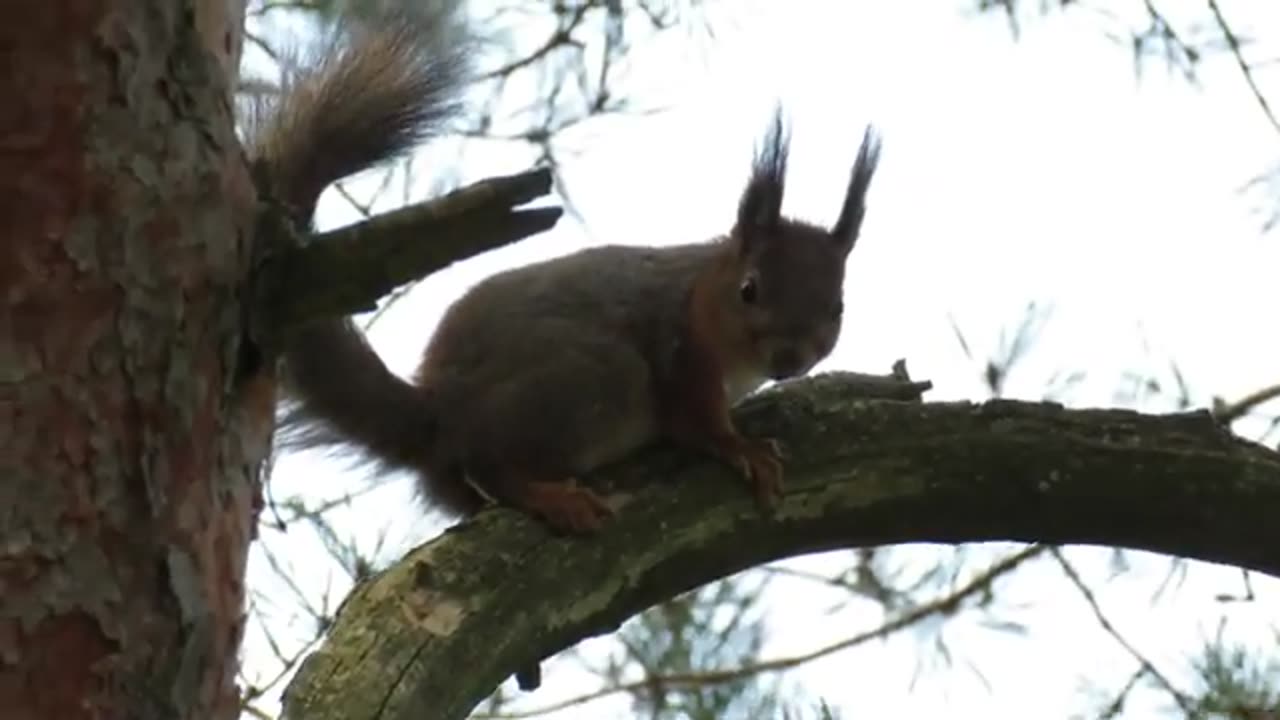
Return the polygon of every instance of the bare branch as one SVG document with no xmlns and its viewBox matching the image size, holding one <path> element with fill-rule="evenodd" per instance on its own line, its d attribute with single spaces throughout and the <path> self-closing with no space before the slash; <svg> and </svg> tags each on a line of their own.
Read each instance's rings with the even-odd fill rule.
<svg viewBox="0 0 1280 720">
<path fill-rule="evenodd" d="M 573 32 L 579 28 L 588 12 L 594 8 L 591 3 L 585 2 L 566 15 L 568 19 L 562 19 L 561 26 L 551 33 L 546 40 L 534 50 L 478 77 L 478 81 L 505 79 L 520 70 L 538 63 L 559 48 L 574 45 Z"/>
<path fill-rule="evenodd" d="M 557 206 L 514 211 L 513 207 L 549 193 L 551 184 L 550 170 L 540 169 L 516 175 L 485 180 L 428 202 L 403 208 L 320 236 L 298 247 L 278 239 L 291 230 L 277 209 L 266 209 L 262 223 L 269 245 L 286 248 L 264 259 L 255 276 L 254 338 L 269 347 L 282 336 L 316 319 L 351 314 L 372 308 L 379 299 L 400 285 L 423 277 L 466 257 L 542 232 L 555 224 L 562 212 Z"/>
<path fill-rule="evenodd" d="M 1280 397 L 1280 383 L 1257 390 L 1234 402 L 1228 402 L 1219 398 L 1215 398 L 1213 411 L 1218 420 L 1225 424 L 1231 423 L 1247 415 L 1259 406 Z"/>
<path fill-rule="evenodd" d="M 1165 674 L 1160 672 L 1153 662 L 1137 649 L 1114 625 L 1103 611 L 1093 592 L 1083 580 L 1072 563 L 1068 561 L 1061 551 L 1055 548 L 1052 552 L 1054 558 L 1059 564 L 1070 581 L 1082 595 L 1100 626 L 1139 663 L 1141 672 L 1154 678 L 1170 695 L 1184 712 L 1190 712 L 1191 701 L 1187 695 L 1175 687 Z"/>
<path fill-rule="evenodd" d="M 1239 39 L 1235 32 L 1225 18 L 1216 0 L 1208 0 L 1208 5 L 1214 17 L 1215 22 L 1227 43 L 1231 53 L 1259 106 L 1275 131 L 1280 132 L 1280 122 L 1272 110 L 1268 101 L 1257 84 L 1252 67 L 1244 57 Z"/>
</svg>

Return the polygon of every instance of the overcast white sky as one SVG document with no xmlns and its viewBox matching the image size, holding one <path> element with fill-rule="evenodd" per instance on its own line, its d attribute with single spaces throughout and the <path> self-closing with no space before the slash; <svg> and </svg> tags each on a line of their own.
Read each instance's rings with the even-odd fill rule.
<svg viewBox="0 0 1280 720">
<path fill-rule="evenodd" d="M 754 143 L 776 98 L 786 102 L 795 137 L 785 210 L 823 223 L 833 220 L 864 123 L 872 120 L 883 129 L 884 153 L 862 237 L 850 260 L 844 333 L 826 368 L 881 372 L 902 356 L 915 376 L 935 381 L 932 399 L 981 397 L 978 368 L 964 360 L 947 320 L 954 315 L 978 355 L 995 347 L 1000 330 L 1017 324 L 1028 301 L 1052 304 L 1055 310 L 1038 347 L 1008 388 L 1011 394 L 1035 399 L 1055 370 L 1084 370 L 1089 379 L 1065 400 L 1072 405 L 1113 405 L 1125 371 L 1153 373 L 1165 382 L 1175 359 L 1201 406 L 1218 394 L 1230 399 L 1280 380 L 1273 318 L 1280 235 L 1263 237 L 1239 186 L 1280 157 L 1280 144 L 1227 58 L 1207 64 L 1198 90 L 1153 61 L 1136 81 L 1127 47 L 1107 39 L 1106 30 L 1127 33 L 1125 10 L 1141 3 L 1112 1 L 1117 18 L 1083 11 L 1030 21 L 1016 43 L 1000 16 L 973 18 L 965 3 L 874 0 L 750 0 L 717 15 L 717 38 L 696 54 L 671 39 L 650 50 L 635 79 L 640 102 L 659 98 L 672 106 L 665 114 L 592 124 L 570 139 L 579 151 L 566 170 L 586 227 L 569 218 L 543 236 L 456 266 L 429 279 L 374 328 L 370 338 L 394 370 L 408 374 L 443 308 L 474 281 L 502 268 L 600 243 L 666 244 L 707 238 L 728 228 Z M 1082 676 L 1110 687 L 1123 683 L 1134 668 L 1055 567 L 1045 563 L 1001 587 L 1031 635 L 1009 636 L 960 621 L 946 629 L 958 665 L 911 682 L 921 645 L 911 634 L 821 661 L 791 675 L 851 717 L 1065 718 L 1088 707 L 1080 694 Z M 1107 582 L 1106 553 L 1077 549 L 1078 558 L 1116 624 L 1171 677 L 1185 678 L 1185 658 L 1225 615 L 1239 637 L 1272 638 L 1280 582 L 1255 577 L 1256 603 L 1223 606 L 1213 596 L 1241 590 L 1239 571 L 1197 565 L 1182 588 L 1159 604 L 1149 602 L 1167 565 L 1149 558 L 1149 570 Z M 874 606 L 828 618 L 819 613 L 833 598 L 801 584 L 770 596 L 774 622 L 766 657 L 809 650 L 880 622 Z M 333 517 L 339 530 L 355 532 L 366 549 L 385 531 L 393 548 L 436 531 L 410 512 L 408 480 L 391 484 Z M 274 493 L 331 494 L 362 486 L 359 478 L 311 458 L 286 458 L 276 469 Z M 301 570 L 300 582 L 340 598 L 345 591 L 307 532 L 265 533 L 264 540 Z M 509 147 L 469 147 L 466 178 L 523 170 L 525 158 Z M 1225 13 L 1257 28 L 1280 27 L 1280 3 L 1221 2 Z M 529 707 L 592 689 L 572 675 L 551 673 Z M 331 193 L 320 211 L 323 228 L 350 222 L 358 215 Z M 250 625 L 246 666 L 272 668 L 257 628 Z M 625 717 L 625 705 L 598 703 L 557 718 Z M 250 579 L 258 589 L 276 588 L 255 549 Z M 288 604 L 282 594 L 272 630 L 289 635 Z M 1163 3 L 1198 14 L 1201 2 Z M 963 665 L 974 663 L 989 686 Z"/>
</svg>

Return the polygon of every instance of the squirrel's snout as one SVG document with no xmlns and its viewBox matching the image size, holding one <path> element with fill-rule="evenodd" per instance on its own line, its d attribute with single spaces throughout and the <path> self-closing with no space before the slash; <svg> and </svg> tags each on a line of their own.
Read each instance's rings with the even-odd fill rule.
<svg viewBox="0 0 1280 720">
<path fill-rule="evenodd" d="M 799 347 L 789 345 L 774 349 L 770 359 L 770 374 L 773 379 L 779 380 L 797 376 L 806 372 L 811 364 L 805 354 Z"/>
</svg>

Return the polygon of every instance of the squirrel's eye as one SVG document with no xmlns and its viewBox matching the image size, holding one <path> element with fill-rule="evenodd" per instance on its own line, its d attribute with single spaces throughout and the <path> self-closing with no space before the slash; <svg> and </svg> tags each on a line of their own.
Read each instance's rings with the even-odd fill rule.
<svg viewBox="0 0 1280 720">
<path fill-rule="evenodd" d="M 757 298 L 757 285 L 755 279 L 749 277 L 740 285 L 740 296 L 744 303 L 753 304 Z"/>
</svg>

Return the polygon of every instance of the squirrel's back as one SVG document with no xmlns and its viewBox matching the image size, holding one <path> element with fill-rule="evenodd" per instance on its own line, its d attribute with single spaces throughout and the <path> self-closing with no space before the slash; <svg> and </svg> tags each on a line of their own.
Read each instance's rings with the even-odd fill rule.
<svg viewBox="0 0 1280 720">
<path fill-rule="evenodd" d="M 687 320 L 686 301 L 695 279 L 722 249 L 717 242 L 660 247 L 643 247 L 614 245 L 594 247 L 495 274 L 476 284 L 446 311 L 427 348 L 423 373 L 496 362 L 508 363 L 517 371 L 529 354 L 545 355 L 558 349 L 539 333 L 551 317 L 621 344 L 631 345 L 655 366 L 660 366 L 676 333 L 672 331 Z"/>
</svg>

